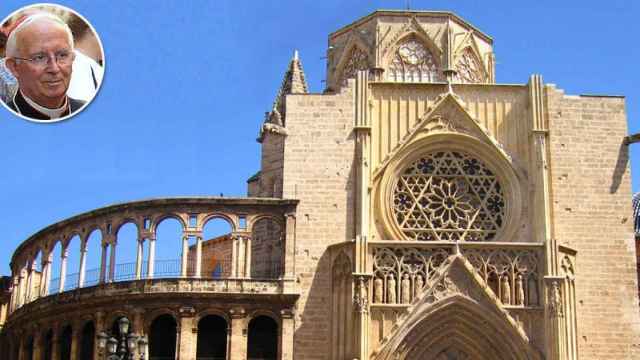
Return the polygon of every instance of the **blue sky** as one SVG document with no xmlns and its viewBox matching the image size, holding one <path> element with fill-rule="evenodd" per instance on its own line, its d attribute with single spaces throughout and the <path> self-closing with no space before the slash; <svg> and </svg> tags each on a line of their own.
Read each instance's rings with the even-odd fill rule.
<svg viewBox="0 0 640 360">
<path fill-rule="evenodd" d="M 324 86 L 327 34 L 377 9 L 401 9 L 407 1 L 324 0 L 272 1 L 84 1 L 58 1 L 88 18 L 102 38 L 106 57 L 105 81 L 97 98 L 83 113 L 64 123 L 47 125 L 29 123 L 0 108 L 0 268 L 0 274 L 8 275 L 10 257 L 19 243 L 43 227 L 73 215 L 113 203 L 153 197 L 185 195 L 246 195 L 246 179 L 259 169 L 260 147 L 255 140 L 265 111 L 269 110 L 293 50 L 298 48 L 311 91 L 320 93 Z M 499 83 L 525 83 L 531 73 L 541 73 L 546 83 L 555 83 L 569 94 L 626 94 L 630 132 L 640 132 L 640 72 L 637 67 L 640 50 L 636 43 L 639 33 L 636 24 L 640 9 L 637 1 L 530 1 L 411 1 L 412 8 L 426 10 L 451 10 L 494 38 Z M 631 147 L 634 191 L 640 190 L 640 144 Z M 0 18 L 31 2 L 12 0 L 1 0 Z"/>
</svg>

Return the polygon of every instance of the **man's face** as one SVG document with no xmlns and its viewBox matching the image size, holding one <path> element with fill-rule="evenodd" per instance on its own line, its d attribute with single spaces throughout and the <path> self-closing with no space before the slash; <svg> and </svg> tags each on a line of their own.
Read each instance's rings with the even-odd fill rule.
<svg viewBox="0 0 640 360">
<path fill-rule="evenodd" d="M 30 98 L 40 105 L 49 108 L 57 108 L 63 105 L 66 93 L 69 86 L 72 71 L 73 49 L 66 32 L 60 25 L 50 21 L 42 21 L 31 24 L 20 33 L 17 39 L 18 49 L 21 57 L 30 59 L 37 55 L 43 55 L 49 58 L 45 64 L 39 65 L 32 61 L 14 59 L 7 61 L 7 65 L 18 80 L 20 88 L 24 95 Z M 55 60 L 58 53 L 67 51 L 71 53 L 71 60 L 64 64 L 59 63 Z"/>
</svg>

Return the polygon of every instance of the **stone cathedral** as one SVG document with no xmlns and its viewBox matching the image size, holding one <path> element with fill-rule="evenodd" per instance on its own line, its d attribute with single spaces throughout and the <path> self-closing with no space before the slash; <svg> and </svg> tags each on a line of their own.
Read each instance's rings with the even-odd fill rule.
<svg viewBox="0 0 640 360">
<path fill-rule="evenodd" d="M 0 299 L 0 357 L 15 360 L 104 359 L 106 354 L 99 337 L 148 339 L 148 347 L 129 347 L 121 351 L 147 359 L 294 359 L 351 360 L 640 359 L 640 319 L 627 144 L 627 121 L 623 96 L 570 95 L 534 74 L 523 84 L 496 84 L 493 39 L 451 12 L 377 11 L 328 35 L 326 90 L 321 94 L 309 93 L 300 58 L 294 54 L 271 110 L 267 112 L 258 139 L 262 148 L 261 169 L 249 179 L 247 198 L 193 197 L 136 201 L 97 209 L 53 224 L 25 240 L 15 251 Z M 154 258 L 158 225 L 170 217 L 182 224 L 181 253 L 175 263 Z M 117 262 L 118 230 L 128 222 L 137 227 L 137 260 L 128 268 Z M 203 227 L 211 220 L 224 220 L 232 226 L 229 234 L 211 239 L 203 238 Z M 93 244 L 101 255 L 100 266 L 92 272 L 85 265 L 86 254 Z M 66 269 L 69 256 L 79 256 L 80 269 Z M 75 238 L 80 245 L 77 255 L 68 250 Z M 129 329 L 116 326 L 124 317 L 130 321 Z"/>
</svg>

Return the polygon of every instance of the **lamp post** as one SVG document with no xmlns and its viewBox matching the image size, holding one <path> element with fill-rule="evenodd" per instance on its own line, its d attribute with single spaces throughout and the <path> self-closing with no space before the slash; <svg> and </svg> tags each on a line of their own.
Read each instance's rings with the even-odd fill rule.
<svg viewBox="0 0 640 360">
<path fill-rule="evenodd" d="M 130 322 L 125 316 L 118 321 L 119 333 L 120 337 L 119 341 L 114 336 L 110 336 L 102 330 L 97 336 L 98 348 L 101 354 L 104 354 L 104 358 L 107 360 L 135 360 L 134 352 L 138 350 L 140 360 L 145 360 L 148 347 L 148 342 L 145 336 L 140 336 L 133 334 L 128 334 Z"/>
</svg>

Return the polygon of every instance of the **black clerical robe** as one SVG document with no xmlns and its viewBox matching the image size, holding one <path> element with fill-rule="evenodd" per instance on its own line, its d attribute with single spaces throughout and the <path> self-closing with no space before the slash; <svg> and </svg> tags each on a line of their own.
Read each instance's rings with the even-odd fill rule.
<svg viewBox="0 0 640 360">
<path fill-rule="evenodd" d="M 7 104 L 9 108 L 18 113 L 26 117 L 37 120 L 52 120 L 51 118 L 44 114 L 38 111 L 27 103 L 19 90 L 17 92 L 13 100 Z M 75 99 L 68 97 L 68 105 L 66 110 L 61 114 L 60 118 L 67 116 L 79 110 L 85 103 L 84 101 Z"/>
</svg>

